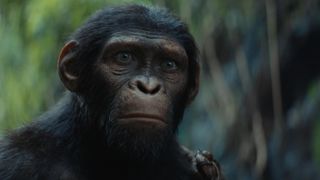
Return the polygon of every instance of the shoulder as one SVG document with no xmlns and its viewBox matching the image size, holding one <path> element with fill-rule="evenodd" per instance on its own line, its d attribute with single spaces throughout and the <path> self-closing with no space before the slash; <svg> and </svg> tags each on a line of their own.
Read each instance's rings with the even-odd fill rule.
<svg viewBox="0 0 320 180">
<path fill-rule="evenodd" d="M 19 147 L 14 147 L 13 144 L 9 138 L 5 138 L 5 139 L 0 140 L 0 179 L 2 180 L 17 179 L 21 179 L 28 174 L 31 174 L 36 175 L 35 172 L 30 171 L 35 168 L 33 168 L 34 164 L 34 160 L 33 156 L 30 152 L 23 150 Z"/>
<path fill-rule="evenodd" d="M 42 135 L 38 134 L 40 133 L 27 128 L 24 128 L 13 132 L 8 135 L 0 140 L 0 180 L 19 179 L 41 179 L 41 174 L 46 171 L 50 168 L 50 164 L 47 163 L 49 158 L 48 154 L 50 154 L 48 146 L 46 137 L 40 138 L 34 138 Z M 33 139 L 39 139 L 38 141 L 34 141 Z"/>
<path fill-rule="evenodd" d="M 66 162 L 66 158 L 59 157 L 55 154 L 50 154 L 53 152 L 47 152 L 47 154 L 41 151 L 41 147 L 39 147 L 40 150 L 36 151 L 34 150 L 30 150 L 29 147 L 20 147 L 18 148 L 6 142 L 0 142 L 0 180 L 23 180 L 27 179 L 30 180 L 53 180 L 57 179 L 64 180 L 75 180 L 81 179 L 76 177 L 76 173 L 74 173 L 73 168 L 70 163 Z"/>
</svg>

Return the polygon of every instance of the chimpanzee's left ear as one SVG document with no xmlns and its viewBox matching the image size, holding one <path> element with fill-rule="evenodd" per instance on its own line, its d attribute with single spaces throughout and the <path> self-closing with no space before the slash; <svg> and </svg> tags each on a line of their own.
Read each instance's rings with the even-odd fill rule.
<svg viewBox="0 0 320 180">
<path fill-rule="evenodd" d="M 189 105 L 194 99 L 198 93 L 199 89 L 199 85 L 200 71 L 200 67 L 199 63 L 196 63 L 195 67 L 194 76 L 192 80 L 193 82 L 191 83 L 192 85 L 193 86 L 189 88 L 191 88 L 188 94 L 187 105 Z"/>
<path fill-rule="evenodd" d="M 73 92 L 78 90 L 79 82 L 79 68 L 76 57 L 76 49 L 79 43 L 74 40 L 70 40 L 72 41 L 67 42 L 61 50 L 60 53 L 57 64 L 60 78 L 64 85 L 67 89 Z"/>
</svg>

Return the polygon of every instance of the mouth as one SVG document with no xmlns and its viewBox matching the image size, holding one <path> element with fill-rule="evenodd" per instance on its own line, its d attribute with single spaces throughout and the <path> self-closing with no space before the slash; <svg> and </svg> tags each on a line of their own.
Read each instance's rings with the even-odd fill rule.
<svg viewBox="0 0 320 180">
<path fill-rule="evenodd" d="M 123 121 L 134 122 L 138 122 L 138 121 L 147 123 L 151 123 L 166 124 L 164 118 L 158 115 L 151 114 L 139 113 L 129 113 L 131 114 L 126 114 L 120 117 L 119 120 Z"/>
</svg>

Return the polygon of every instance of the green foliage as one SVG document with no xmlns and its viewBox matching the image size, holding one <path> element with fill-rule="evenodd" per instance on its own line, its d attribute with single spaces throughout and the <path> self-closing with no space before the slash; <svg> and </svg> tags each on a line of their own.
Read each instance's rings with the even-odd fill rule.
<svg viewBox="0 0 320 180">
<path fill-rule="evenodd" d="M 316 159 L 319 166 L 320 166 L 320 140 L 319 142 L 320 138 L 320 117 L 318 117 L 316 123 L 315 127 L 313 133 L 314 131 L 314 141 L 313 139 L 314 145 L 314 151 L 315 159 Z"/>
</svg>

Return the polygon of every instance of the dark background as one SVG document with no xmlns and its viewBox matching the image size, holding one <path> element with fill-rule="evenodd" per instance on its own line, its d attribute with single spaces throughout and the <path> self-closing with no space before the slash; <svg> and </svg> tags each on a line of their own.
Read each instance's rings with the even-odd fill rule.
<svg viewBox="0 0 320 180">
<path fill-rule="evenodd" d="M 105 6 L 133 2 L 167 7 L 184 20 L 188 25 L 198 44 L 201 54 L 202 71 L 200 92 L 196 100 L 188 110 L 179 131 L 179 138 L 181 143 L 192 149 L 206 149 L 211 151 L 221 164 L 227 179 L 276 179 L 319 179 L 320 167 L 320 2 L 316 0 L 259 0 L 243 0 L 239 1 L 225 0 L 145 0 L 128 1 L 110 0 L 67 0 L 0 0 L 0 135 L 4 135 L 8 130 L 24 125 L 52 106 L 65 91 L 56 74 L 56 60 L 60 49 L 69 35 L 94 11 Z"/>
</svg>

